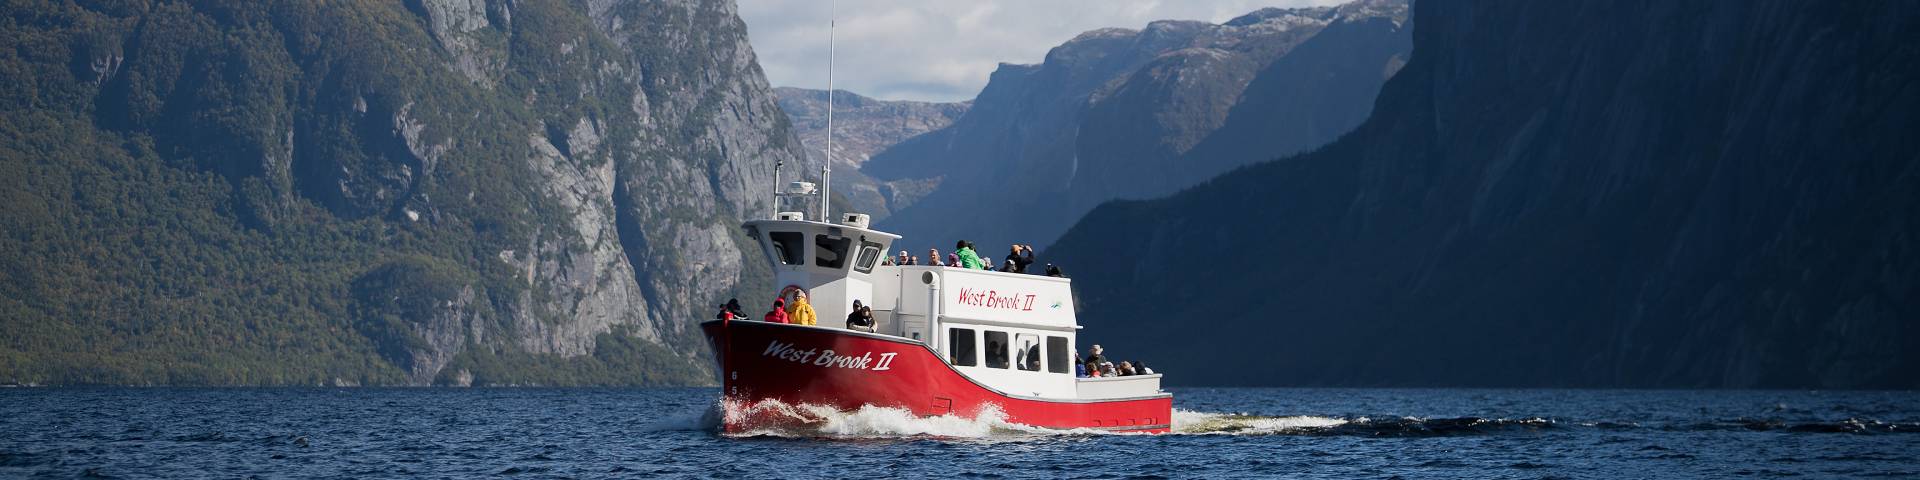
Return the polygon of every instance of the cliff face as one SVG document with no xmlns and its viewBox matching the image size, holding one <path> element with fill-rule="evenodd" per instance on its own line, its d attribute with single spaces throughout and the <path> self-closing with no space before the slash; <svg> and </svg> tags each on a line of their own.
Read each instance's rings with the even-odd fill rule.
<svg viewBox="0 0 1920 480">
<path fill-rule="evenodd" d="M 1182 21 L 1157 21 L 1140 30 L 1107 29 L 1088 32 L 1052 50 L 1041 65 L 1002 65 L 967 114 L 950 126 L 909 140 L 877 154 L 862 171 L 884 180 L 940 178 L 939 187 L 920 202 L 895 214 L 880 226 L 910 239 L 944 246 L 961 237 L 994 248 L 1010 243 L 1049 243 L 1091 207 L 1114 198 L 1145 198 L 1170 193 L 1237 165 L 1320 145 L 1360 122 L 1379 86 L 1404 59 L 1407 41 L 1405 1 L 1371 0 L 1336 7 L 1261 10 L 1220 25 Z M 1214 139 L 1238 123 L 1240 131 L 1276 124 L 1287 128 L 1252 138 Z"/>
<path fill-rule="evenodd" d="M 1918 258 L 1914 254 L 1920 141 L 1910 133 L 1920 121 L 1920 54 L 1908 40 L 1920 24 L 1915 5 L 1729 1 L 1685 5 L 1661 2 L 1583 2 L 1571 5 L 1488 2 L 1419 3 L 1412 59 L 1382 90 L 1370 119 L 1350 134 L 1315 152 L 1243 168 L 1166 199 L 1109 203 L 1092 212 L 1047 253 L 1075 276 L 1091 337 L 1122 358 L 1144 358 L 1178 384 L 1226 384 L 1905 388 L 1920 387 Z"/>
<path fill-rule="evenodd" d="M 876 220 L 885 218 L 892 210 L 909 205 L 938 184 L 936 179 L 911 179 L 892 181 L 881 181 L 865 175 L 858 170 L 872 155 L 910 138 L 946 127 L 965 113 L 972 102 L 945 103 L 877 100 L 839 89 L 835 94 L 834 192 L 844 198 L 849 208 L 871 215 Z M 794 131 L 805 146 L 808 157 L 817 165 L 825 154 L 828 95 L 826 91 L 779 86 L 775 91 L 781 108 L 791 119 Z"/>
<path fill-rule="evenodd" d="M 765 268 L 736 229 L 743 215 L 765 215 L 774 161 L 806 167 L 801 149 L 758 67 L 732 2 L 719 0 L 598 1 L 575 4 L 494 0 L 414 0 L 388 3 L 131 2 L 97 6 L 38 1 L 10 6 L 4 30 L 7 107 L 4 190 L 9 205 L 32 205 L 6 214 L 6 343 L 0 346 L 0 378 L 41 383 L 376 384 L 625 384 L 706 382 L 703 346 L 694 325 L 734 291 L 764 286 Z"/>
</svg>

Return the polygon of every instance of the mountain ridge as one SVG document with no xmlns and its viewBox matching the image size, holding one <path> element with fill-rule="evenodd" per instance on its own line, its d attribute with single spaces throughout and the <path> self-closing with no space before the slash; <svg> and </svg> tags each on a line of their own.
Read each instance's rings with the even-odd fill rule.
<svg viewBox="0 0 1920 480">
<path fill-rule="evenodd" d="M 1668 4 L 1587 3 L 1565 6 L 1424 2 L 1417 5 L 1414 55 L 1381 92 L 1369 120 L 1340 140 L 1311 152 L 1240 168 L 1164 199 L 1112 202 L 1094 210 L 1044 254 L 1064 263 L 1075 276 L 1093 340 L 1149 360 L 1175 383 L 1245 385 L 1717 388 L 1915 388 L 1916 355 L 1913 234 L 1915 139 L 1902 133 L 1916 123 L 1915 52 L 1897 40 L 1917 26 L 1912 6 L 1881 4 L 1829 9 L 1788 2 L 1719 2 L 1694 9 Z M 1205 281 L 1185 281 L 1198 264 L 1206 267 Z M 1629 19 L 1596 25 L 1587 18 Z"/>
</svg>

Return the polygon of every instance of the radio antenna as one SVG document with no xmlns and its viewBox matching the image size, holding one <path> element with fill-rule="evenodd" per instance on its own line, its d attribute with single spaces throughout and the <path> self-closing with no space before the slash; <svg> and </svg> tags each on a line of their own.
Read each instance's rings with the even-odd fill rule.
<svg viewBox="0 0 1920 480">
<path fill-rule="evenodd" d="M 835 57 L 834 32 L 837 23 L 834 18 L 837 8 L 837 0 L 830 3 L 829 58 L 827 81 L 828 98 L 825 159 L 822 166 L 821 189 L 821 222 L 833 222 L 829 211 L 831 182 L 830 178 L 833 150 L 833 127 L 834 105 L 833 70 Z"/>
</svg>

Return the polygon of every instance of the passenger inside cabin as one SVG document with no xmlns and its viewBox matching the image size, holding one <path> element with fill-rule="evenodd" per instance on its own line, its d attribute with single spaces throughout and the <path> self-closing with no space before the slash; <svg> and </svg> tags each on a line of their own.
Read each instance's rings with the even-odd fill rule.
<svg viewBox="0 0 1920 480">
<path fill-rule="evenodd" d="M 790 323 L 785 308 L 785 303 L 784 298 L 776 298 L 773 304 L 773 309 L 764 316 L 765 321 L 771 323 L 776 323 L 785 324 Z"/>
</svg>

